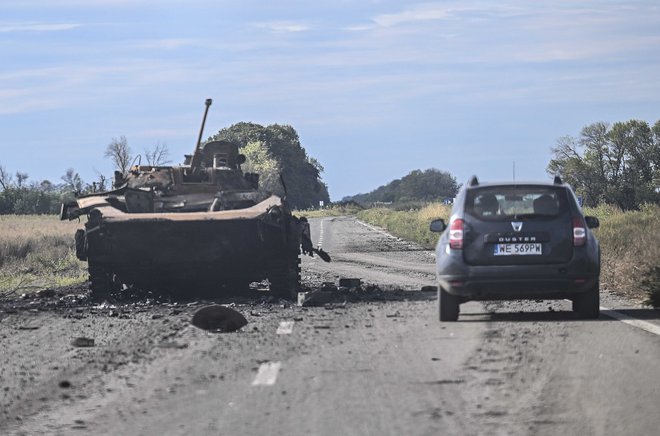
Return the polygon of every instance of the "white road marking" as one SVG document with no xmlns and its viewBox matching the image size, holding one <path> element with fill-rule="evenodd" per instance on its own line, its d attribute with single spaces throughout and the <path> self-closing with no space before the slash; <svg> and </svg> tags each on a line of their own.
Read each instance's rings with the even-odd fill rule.
<svg viewBox="0 0 660 436">
<path fill-rule="evenodd" d="M 325 219 L 322 219 L 320 225 L 320 229 L 318 243 L 318 248 L 322 248 L 323 243 L 324 239 L 324 229 Z"/>
<path fill-rule="evenodd" d="M 294 321 L 281 321 L 277 329 L 276 334 L 280 335 L 285 334 L 291 334 L 295 323 Z"/>
<path fill-rule="evenodd" d="M 252 386 L 270 386 L 274 385 L 277 379 L 281 366 L 281 362 L 264 362 L 259 368 L 256 376 L 253 382 L 252 381 Z"/>
<path fill-rule="evenodd" d="M 630 325 L 654 334 L 660 336 L 660 326 L 649 322 L 640 320 L 629 316 L 617 311 L 601 306 L 601 313 L 605 315 Z"/>
</svg>

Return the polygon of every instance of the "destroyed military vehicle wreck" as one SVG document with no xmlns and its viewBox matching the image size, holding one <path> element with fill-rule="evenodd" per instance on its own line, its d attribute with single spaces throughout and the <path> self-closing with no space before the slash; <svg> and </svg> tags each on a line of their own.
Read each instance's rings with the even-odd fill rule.
<svg viewBox="0 0 660 436">
<path fill-rule="evenodd" d="M 250 283 L 269 279 L 271 292 L 277 297 L 295 298 L 300 286 L 300 252 L 311 255 L 315 252 L 326 261 L 330 260 L 326 252 L 313 248 L 306 219 L 293 216 L 285 198 L 259 191 L 259 174 L 242 172 L 241 165 L 245 161 L 236 144 L 224 141 L 214 141 L 200 144 L 211 100 L 208 98 L 196 148 L 181 166 L 163 166 L 133 165 L 126 176 L 116 172 L 114 190 L 80 196 L 74 201 L 62 205 L 61 220 L 72 220 L 84 215 L 88 216 L 83 228 L 75 233 L 76 257 L 88 263 L 92 296 L 101 299 L 128 287 L 183 294 L 199 291 L 214 292 L 227 288 L 247 288 Z"/>
</svg>

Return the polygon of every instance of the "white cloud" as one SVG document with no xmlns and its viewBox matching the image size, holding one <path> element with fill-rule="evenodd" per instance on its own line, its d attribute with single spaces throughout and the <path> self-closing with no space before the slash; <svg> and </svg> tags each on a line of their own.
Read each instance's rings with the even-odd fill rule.
<svg viewBox="0 0 660 436">
<path fill-rule="evenodd" d="M 396 13 L 390 14 L 382 14 L 373 18 L 373 21 L 380 26 L 389 27 L 404 23 L 422 21 L 440 20 L 449 18 L 453 10 L 441 5 L 422 5 Z"/>
<path fill-rule="evenodd" d="M 26 22 L 24 23 L 0 23 L 0 33 L 19 32 L 40 32 L 63 31 L 75 29 L 81 27 L 81 24 L 71 23 L 46 23 Z"/>
<path fill-rule="evenodd" d="M 303 32 L 309 30 L 308 26 L 300 23 L 288 22 L 262 22 L 260 23 L 253 23 L 254 27 L 269 30 L 276 33 L 292 33 Z"/>
<path fill-rule="evenodd" d="M 194 39 L 178 38 L 167 38 L 163 39 L 158 39 L 138 41 L 132 44 L 133 48 L 147 49 L 152 50 L 173 50 L 198 45 L 202 42 Z"/>
</svg>

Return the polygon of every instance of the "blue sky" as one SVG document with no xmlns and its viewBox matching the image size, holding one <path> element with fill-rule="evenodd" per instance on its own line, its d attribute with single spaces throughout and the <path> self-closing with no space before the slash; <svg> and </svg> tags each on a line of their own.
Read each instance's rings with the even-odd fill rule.
<svg viewBox="0 0 660 436">
<path fill-rule="evenodd" d="M 561 135 L 578 135 L 582 127 L 596 121 L 617 122 L 634 118 L 654 122 L 660 119 L 660 4 L 656 1 L 441 1 L 432 2 L 348 0 L 329 2 L 308 1 L 134 0 L 3 0 L 0 4 L 0 165 L 11 171 L 28 172 L 31 181 L 48 179 L 56 183 L 70 166 L 89 182 L 99 173 L 112 174 L 112 164 L 102 156 L 111 139 L 124 134 L 135 153 L 165 142 L 176 163 L 194 147 L 206 97 L 215 99 L 207 121 L 206 136 L 239 121 L 291 124 L 298 132 L 305 149 L 323 164 L 332 200 L 374 189 L 415 169 L 438 168 L 452 173 L 461 183 L 474 173 L 484 180 L 509 180 L 514 160 L 517 179 L 545 179 L 551 148 Z"/>
</svg>

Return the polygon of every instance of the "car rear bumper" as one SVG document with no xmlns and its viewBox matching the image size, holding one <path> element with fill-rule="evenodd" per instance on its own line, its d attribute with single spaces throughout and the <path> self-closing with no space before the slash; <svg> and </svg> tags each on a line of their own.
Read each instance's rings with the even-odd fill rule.
<svg viewBox="0 0 660 436">
<path fill-rule="evenodd" d="M 598 259 L 592 259 L 585 253 L 581 256 L 575 256 L 570 262 L 561 264 L 531 265 L 477 266 L 464 264 L 461 257 L 447 256 L 443 257 L 438 264 L 437 276 L 439 285 L 451 294 L 473 300 L 526 299 L 550 299 L 569 298 L 573 295 L 591 290 L 598 283 L 600 270 Z"/>
<path fill-rule="evenodd" d="M 451 294 L 473 300 L 533 299 L 554 299 L 569 298 L 574 295 L 590 290 L 598 282 L 597 278 L 569 280 L 545 279 L 509 279 L 505 280 L 484 278 L 480 279 L 468 279 L 444 276 L 439 278 L 439 283 L 441 287 Z"/>
</svg>

